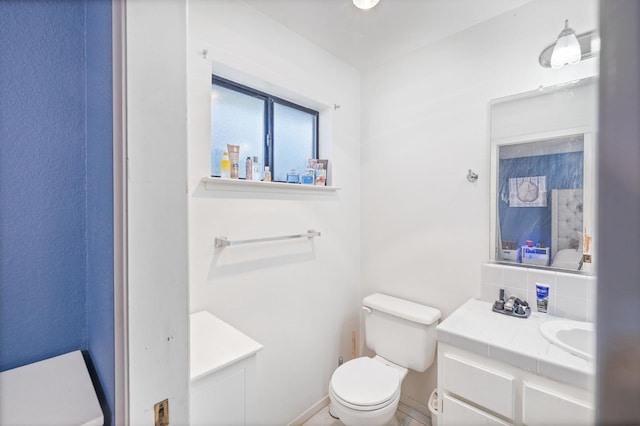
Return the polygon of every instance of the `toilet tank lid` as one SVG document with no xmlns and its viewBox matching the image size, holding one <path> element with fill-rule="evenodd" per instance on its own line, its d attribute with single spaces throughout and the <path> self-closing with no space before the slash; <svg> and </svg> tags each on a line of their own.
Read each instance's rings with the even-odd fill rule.
<svg viewBox="0 0 640 426">
<path fill-rule="evenodd" d="M 440 319 L 442 313 L 438 309 L 395 297 L 386 295 L 380 293 L 376 293 L 363 298 L 363 305 L 374 310 L 376 310 L 414 322 L 427 325 L 431 325 Z"/>
<path fill-rule="evenodd" d="M 0 373 L 0 425 L 69 425 L 98 426 L 104 424 L 104 417 L 84 359 L 80 350 L 68 353 L 9 370 Z"/>
</svg>

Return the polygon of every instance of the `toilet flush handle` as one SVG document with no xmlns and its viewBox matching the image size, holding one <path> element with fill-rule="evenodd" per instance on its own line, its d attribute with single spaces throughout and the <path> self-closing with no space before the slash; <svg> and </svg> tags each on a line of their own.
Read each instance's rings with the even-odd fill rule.
<svg viewBox="0 0 640 426">
<path fill-rule="evenodd" d="M 373 313 L 372 312 L 372 309 L 366 306 L 362 306 L 362 309 L 369 314 Z"/>
</svg>

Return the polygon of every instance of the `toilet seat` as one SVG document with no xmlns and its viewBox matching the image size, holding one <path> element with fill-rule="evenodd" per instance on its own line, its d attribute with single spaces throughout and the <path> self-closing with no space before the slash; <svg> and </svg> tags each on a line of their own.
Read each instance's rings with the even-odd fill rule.
<svg viewBox="0 0 640 426">
<path fill-rule="evenodd" d="M 342 365 L 332 374 L 330 392 L 345 406 L 358 411 L 371 411 L 383 408 L 394 402 L 399 397 L 401 380 L 399 373 L 396 369 L 371 358 L 361 357 L 350 361 Z"/>
<path fill-rule="evenodd" d="M 331 398 L 346 408 L 361 412 L 370 412 L 383 409 L 390 405 L 392 405 L 399 400 L 400 394 L 399 390 L 388 400 L 379 404 L 371 405 L 356 405 L 344 400 L 335 394 L 335 392 L 330 388 L 329 392 Z"/>
</svg>

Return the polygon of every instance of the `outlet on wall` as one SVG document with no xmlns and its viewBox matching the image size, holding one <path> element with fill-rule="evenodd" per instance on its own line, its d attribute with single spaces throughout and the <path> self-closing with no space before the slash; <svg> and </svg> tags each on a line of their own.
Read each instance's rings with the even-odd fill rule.
<svg viewBox="0 0 640 426">
<path fill-rule="evenodd" d="M 155 421 L 155 426 L 165 426 L 169 425 L 169 404 L 168 399 L 166 399 L 154 405 Z"/>
</svg>

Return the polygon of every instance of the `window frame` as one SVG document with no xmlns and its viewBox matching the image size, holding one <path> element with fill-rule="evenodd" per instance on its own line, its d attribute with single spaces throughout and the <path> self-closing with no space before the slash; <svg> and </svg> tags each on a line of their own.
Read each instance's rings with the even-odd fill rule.
<svg viewBox="0 0 640 426">
<path fill-rule="evenodd" d="M 212 90 L 215 85 L 250 96 L 261 99 L 265 101 L 264 120 L 263 147 L 264 151 L 262 167 L 269 166 L 275 182 L 275 172 L 277 164 L 274 154 L 274 145 L 278 142 L 274 140 L 274 105 L 275 103 L 301 111 L 310 114 L 313 118 L 313 133 L 312 154 L 310 158 L 319 159 L 319 112 L 311 108 L 303 106 L 287 100 L 233 81 L 212 73 Z M 214 143 L 210 139 L 210 144 Z"/>
</svg>

